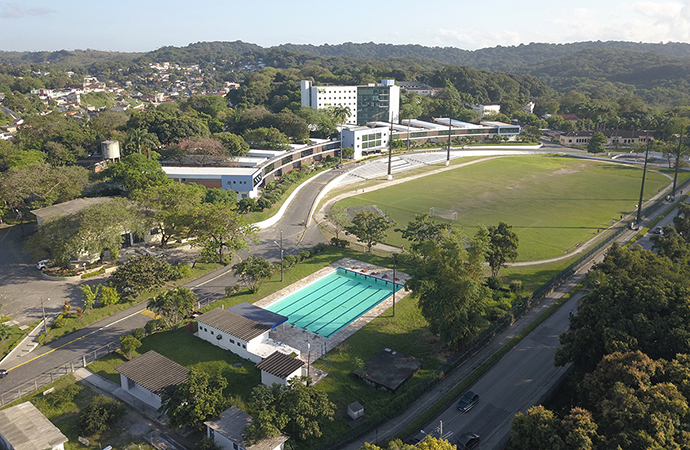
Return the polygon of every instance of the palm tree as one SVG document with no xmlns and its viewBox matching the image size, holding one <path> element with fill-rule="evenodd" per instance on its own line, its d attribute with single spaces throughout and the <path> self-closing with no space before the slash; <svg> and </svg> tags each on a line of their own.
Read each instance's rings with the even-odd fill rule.
<svg viewBox="0 0 690 450">
<path fill-rule="evenodd" d="M 128 135 L 125 143 L 125 147 L 128 151 L 140 153 L 141 154 L 144 149 L 148 158 L 150 159 L 150 150 L 159 146 L 160 143 L 156 134 L 148 132 L 146 129 L 138 128 L 131 131 Z"/>
<path fill-rule="evenodd" d="M 347 106 L 339 105 L 335 105 L 330 108 L 330 112 L 336 122 L 340 124 L 340 163 L 342 166 L 343 154 L 343 141 L 342 136 L 344 123 L 349 119 L 352 114 L 351 109 Z"/>
</svg>

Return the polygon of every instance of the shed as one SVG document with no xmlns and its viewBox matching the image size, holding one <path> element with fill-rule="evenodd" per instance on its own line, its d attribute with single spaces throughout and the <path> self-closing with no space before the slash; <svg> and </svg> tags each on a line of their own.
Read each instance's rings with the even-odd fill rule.
<svg viewBox="0 0 690 450">
<path fill-rule="evenodd" d="M 162 396 L 174 392 L 178 385 L 187 381 L 189 369 L 180 365 L 152 350 L 115 368 L 120 374 L 121 385 L 122 389 L 157 409 L 161 407 Z"/>
<path fill-rule="evenodd" d="M 284 444 L 287 440 L 287 436 L 281 435 L 274 437 L 264 439 L 252 445 L 248 445 L 245 441 L 245 436 L 244 429 L 252 425 L 252 419 L 250 415 L 236 407 L 233 406 L 222 412 L 218 419 L 204 422 L 207 428 L 207 437 L 212 438 L 216 444 L 220 446 L 223 450 L 237 450 L 239 447 L 247 450 L 283 450 Z"/>
<path fill-rule="evenodd" d="M 53 425 L 31 402 L 25 402 L 18 405 L 0 411 L 0 437 L 4 437 L 16 450 L 64 450 L 64 445 L 68 440 L 55 425 Z"/>
<path fill-rule="evenodd" d="M 348 404 L 347 412 L 348 416 L 352 419 L 355 420 L 363 416 L 364 414 L 364 407 L 358 402 L 354 402 L 349 405 Z"/>
<path fill-rule="evenodd" d="M 275 383 L 286 385 L 291 378 L 302 376 L 303 374 L 304 361 L 289 355 L 276 351 L 260 362 L 256 367 L 261 370 L 262 385 L 271 386 Z"/>
<path fill-rule="evenodd" d="M 420 369 L 423 364 L 423 361 L 388 348 L 384 348 L 377 353 L 364 363 L 364 375 L 360 377 L 366 382 L 380 389 L 394 392 Z"/>
</svg>

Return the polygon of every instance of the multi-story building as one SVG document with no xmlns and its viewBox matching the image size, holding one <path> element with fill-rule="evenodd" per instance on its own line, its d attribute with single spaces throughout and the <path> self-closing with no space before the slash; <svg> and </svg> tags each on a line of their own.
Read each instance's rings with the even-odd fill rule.
<svg viewBox="0 0 690 450">
<path fill-rule="evenodd" d="M 400 95 L 400 87 L 395 84 L 395 80 L 385 78 L 381 83 L 356 86 L 312 86 L 311 81 L 301 80 L 301 100 L 302 106 L 308 106 L 318 109 L 322 109 L 334 106 L 345 106 L 350 108 L 351 115 L 345 124 L 356 125 L 365 125 L 369 122 L 376 121 L 391 121 L 397 124 L 399 117 Z"/>
</svg>

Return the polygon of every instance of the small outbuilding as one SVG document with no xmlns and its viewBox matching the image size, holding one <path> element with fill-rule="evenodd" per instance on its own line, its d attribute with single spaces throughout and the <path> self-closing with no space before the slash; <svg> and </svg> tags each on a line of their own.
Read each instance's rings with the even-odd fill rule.
<svg viewBox="0 0 690 450">
<path fill-rule="evenodd" d="M 240 449 L 251 450 L 284 450 L 284 443 L 288 440 L 287 436 L 281 435 L 275 437 L 267 438 L 253 444 L 249 444 L 245 439 L 245 429 L 252 425 L 252 417 L 247 413 L 236 407 L 233 406 L 222 412 L 218 420 L 207 421 L 203 423 L 207 426 L 207 437 L 213 439 L 216 444 L 224 450 L 236 450 Z"/>
<path fill-rule="evenodd" d="M 363 371 L 359 370 L 355 371 L 355 375 L 359 376 L 367 383 L 379 389 L 386 390 L 390 392 L 394 392 L 416 373 L 423 366 L 423 361 L 388 348 L 384 348 L 365 362 Z"/>
<path fill-rule="evenodd" d="M 198 317 L 198 337 L 224 349 L 229 350 L 243 358 L 259 363 L 263 358 L 257 354 L 257 350 L 264 341 L 268 341 L 268 336 L 271 326 L 242 316 L 221 308 L 216 308 Z"/>
<path fill-rule="evenodd" d="M 359 418 L 364 416 L 364 407 L 358 402 L 354 402 L 349 405 L 348 404 L 347 412 L 348 416 L 352 419 L 355 420 Z"/>
<path fill-rule="evenodd" d="M 189 369 L 152 350 L 115 368 L 120 374 L 121 386 L 123 390 L 156 409 L 160 408 L 163 394 L 172 394 L 178 385 L 187 381 Z"/>
<path fill-rule="evenodd" d="M 275 383 L 287 385 L 289 380 L 295 377 L 299 377 L 306 374 L 304 372 L 304 361 L 289 355 L 276 351 L 255 366 L 261 370 L 261 375 L 262 385 L 271 386 Z"/>
<path fill-rule="evenodd" d="M 25 402 L 18 405 L 0 411 L 0 448 L 5 439 L 15 450 L 64 450 L 64 445 L 68 440 L 55 425 L 53 425 L 31 402 Z"/>
</svg>

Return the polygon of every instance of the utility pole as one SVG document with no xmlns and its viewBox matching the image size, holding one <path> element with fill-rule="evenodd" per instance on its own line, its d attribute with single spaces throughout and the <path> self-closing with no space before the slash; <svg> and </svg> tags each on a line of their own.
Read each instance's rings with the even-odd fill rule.
<svg viewBox="0 0 690 450">
<path fill-rule="evenodd" d="M 393 262 L 393 298 L 392 296 L 393 302 L 392 309 L 393 317 L 395 317 L 395 313 L 396 293 L 396 255 L 394 252 L 392 256 Z"/>
<path fill-rule="evenodd" d="M 679 162 L 681 155 L 682 141 L 683 137 L 683 133 L 685 126 L 681 127 L 681 131 L 677 151 L 675 165 L 675 170 L 673 184 L 672 194 L 672 199 L 674 199 L 677 185 L 677 176 L 679 168 Z"/>
<path fill-rule="evenodd" d="M 281 282 L 285 281 L 284 280 L 284 260 L 283 255 L 284 257 L 283 238 L 283 232 L 281 229 L 280 234 L 280 243 L 274 241 L 274 245 L 275 244 L 279 247 L 280 251 L 281 272 Z"/>
<path fill-rule="evenodd" d="M 310 343 L 307 343 L 308 348 L 307 373 L 308 381 L 307 379 L 307 383 L 308 387 L 311 383 L 310 372 Z"/>
</svg>

